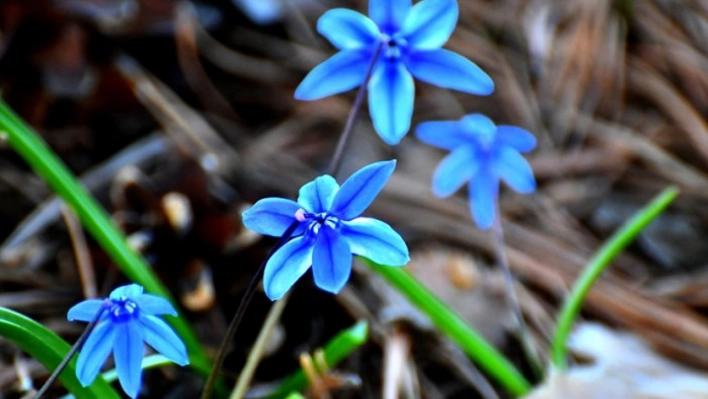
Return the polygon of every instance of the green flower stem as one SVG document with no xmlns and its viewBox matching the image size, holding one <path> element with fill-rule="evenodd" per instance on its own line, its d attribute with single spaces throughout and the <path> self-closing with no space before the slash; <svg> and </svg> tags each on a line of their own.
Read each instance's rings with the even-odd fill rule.
<svg viewBox="0 0 708 399">
<path fill-rule="evenodd" d="M 160 354 L 154 354 L 144 358 L 141 363 L 141 369 L 143 370 L 165 366 L 174 365 L 173 361 Z M 116 369 L 112 369 L 101 374 L 106 382 L 110 383 L 114 382 L 118 380 L 118 373 Z"/>
<path fill-rule="evenodd" d="M 131 249 L 127 245 L 124 235 L 116 228 L 107 214 L 92 196 L 77 181 L 67 168 L 35 133 L 2 101 L 0 101 L 0 131 L 6 138 L 8 142 L 24 159 L 49 185 L 60 197 L 72 207 L 85 227 L 129 279 L 143 286 L 149 292 L 166 298 L 175 303 L 169 292 L 162 284 L 147 263 Z M 166 318 L 172 325 L 184 341 L 188 349 L 192 367 L 203 375 L 207 375 L 212 367 L 196 336 L 183 316 Z"/>
<path fill-rule="evenodd" d="M 49 370 L 55 369 L 70 351 L 70 345 L 54 333 L 33 320 L 23 315 L 9 309 L 0 307 L 0 336 L 12 342 L 41 363 Z M 76 360 L 72 359 L 68 364 L 64 371 L 60 374 L 59 379 L 66 388 L 78 399 L 119 399 L 120 397 L 104 379 L 98 378 L 88 387 L 84 388 L 76 377 Z"/>
<path fill-rule="evenodd" d="M 142 370 L 175 364 L 171 360 L 159 354 L 154 354 L 146 357 L 142 360 L 141 365 Z M 118 380 L 118 374 L 116 369 L 112 369 L 101 374 L 104 381 L 108 383 L 112 383 Z M 61 399 L 75 399 L 75 396 L 71 394 L 61 397 Z"/>
<path fill-rule="evenodd" d="M 678 189 L 669 186 L 624 224 L 600 249 L 591 260 L 571 291 L 570 295 L 565 302 L 560 314 L 552 346 L 552 362 L 557 369 L 564 371 L 567 367 L 567 341 L 574 319 L 579 312 L 586 297 L 595 282 L 610 263 L 651 221 L 664 211 L 667 206 L 678 196 Z"/>
<path fill-rule="evenodd" d="M 364 321 L 360 321 L 348 329 L 341 332 L 330 341 L 326 345 L 323 350 L 326 363 L 329 367 L 333 367 L 351 354 L 356 349 L 365 343 L 368 337 L 368 324 Z M 269 398 L 274 399 L 289 398 L 293 392 L 297 392 L 306 388 L 308 384 L 304 371 L 300 369 L 291 376 L 287 378 Z"/>
<path fill-rule="evenodd" d="M 267 315 L 266 319 L 252 348 L 249 353 L 247 360 L 228 399 L 241 399 L 245 397 L 247 390 L 256 371 L 258 365 L 268 344 L 271 340 L 272 334 L 284 310 L 287 305 L 290 292 L 288 292 L 279 300 L 274 302 Z"/>
<path fill-rule="evenodd" d="M 440 330 L 461 347 L 469 357 L 510 393 L 516 396 L 522 396 L 530 390 L 530 384 L 516 368 L 448 307 L 405 270 L 397 267 L 381 266 L 367 259 L 360 258 L 373 270 L 384 278 L 404 295 L 416 306 L 427 315 Z"/>
</svg>

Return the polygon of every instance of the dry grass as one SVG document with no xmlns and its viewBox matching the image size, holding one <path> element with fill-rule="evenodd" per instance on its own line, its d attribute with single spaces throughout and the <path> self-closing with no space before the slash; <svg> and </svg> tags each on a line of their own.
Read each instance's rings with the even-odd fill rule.
<svg viewBox="0 0 708 399">
<path fill-rule="evenodd" d="M 499 123 L 519 125 L 537 134 L 541 145 L 530 157 L 540 185 L 536 194 L 525 198 L 505 191 L 502 202 L 510 263 L 519 280 L 523 307 L 541 353 L 546 354 L 554 314 L 581 268 L 611 231 L 667 184 L 680 187 L 682 196 L 601 279 L 587 300 L 586 316 L 638 333 L 671 358 L 708 369 L 708 251 L 702 240 L 708 228 L 708 107 L 708 4 L 699 0 L 502 1 L 460 0 L 460 23 L 447 47 L 469 57 L 490 73 L 498 88 L 487 98 L 463 95 L 419 83 L 414 121 L 458 118 L 466 113 L 483 112 Z M 237 212 L 246 204 L 268 194 L 290 195 L 325 167 L 353 99 L 352 93 L 309 103 L 295 102 L 291 92 L 307 71 L 334 51 L 311 31 L 319 14 L 338 2 L 308 2 L 308 7 L 290 8 L 282 25 L 262 29 L 243 20 L 227 3 L 210 8 L 223 16 L 220 26 L 204 27 L 191 6 L 160 0 L 117 29 L 96 16 L 72 17 L 68 9 L 11 2 L 1 6 L 0 80 L 5 98 L 31 122 L 70 165 L 83 174 L 91 187 L 137 241 L 145 233 L 151 240 L 145 250 L 173 290 L 186 298 L 214 275 L 215 299 L 191 314 L 205 341 L 214 344 L 265 247 L 242 231 Z M 475 299 L 448 298 L 461 313 L 490 333 L 513 359 L 523 364 L 513 339 L 503 338 L 510 326 L 489 316 L 501 311 L 498 276 L 487 267 L 492 250 L 488 235 L 474 228 L 464 194 L 441 201 L 430 193 L 430 177 L 442 154 L 408 137 L 394 150 L 380 142 L 365 115 L 345 160 L 344 175 L 373 160 L 397 156 L 400 168 L 370 212 L 388 221 L 407 237 L 417 258 L 445 277 L 432 280 L 431 290 Z M 293 337 L 278 348 L 286 359 L 295 349 L 312 349 L 352 318 L 369 318 L 374 344 L 346 366 L 364 380 L 364 388 L 344 391 L 350 397 L 378 396 L 383 388 L 381 358 L 398 359 L 397 368 L 384 375 L 399 375 L 407 390 L 432 398 L 472 395 L 469 386 L 485 387 L 477 371 L 388 289 L 362 270 L 341 297 L 318 296 L 308 282 L 296 291 L 282 326 Z M 0 305 L 30 313 L 70 337 L 77 329 L 63 321 L 63 313 L 82 293 L 70 244 L 56 203 L 32 216 L 41 228 L 20 224 L 24 216 L 42 204 L 48 190 L 6 150 L 0 168 L 1 211 L 4 237 L 16 228 L 25 234 L 0 248 Z M 170 191 L 184 192 L 192 203 L 194 222 L 189 235 L 166 234 L 161 198 Z M 121 281 L 107 261 L 92 247 L 99 290 Z M 263 316 L 250 315 L 250 324 L 227 371 L 235 374 Z M 161 144 L 146 140 L 116 164 L 119 150 L 155 129 Z M 116 171 L 132 164 L 144 170 L 127 182 L 115 179 Z M 27 29 L 39 26 L 57 33 L 35 43 Z M 11 392 L 16 381 L 0 372 L 1 391 Z M 162 22 L 175 24 L 177 34 L 155 34 Z M 294 320 L 306 320 L 312 335 L 291 332 L 298 327 Z M 93 81 L 81 92 L 73 78 L 91 75 Z M 283 369 L 255 376 L 263 381 L 284 375 Z M 322 308 L 303 310 L 297 306 L 323 303 Z M 177 257 L 169 252 L 176 246 L 186 247 Z M 36 378 L 45 374 L 37 366 L 30 368 Z M 364 10 L 364 0 L 346 4 Z"/>
</svg>

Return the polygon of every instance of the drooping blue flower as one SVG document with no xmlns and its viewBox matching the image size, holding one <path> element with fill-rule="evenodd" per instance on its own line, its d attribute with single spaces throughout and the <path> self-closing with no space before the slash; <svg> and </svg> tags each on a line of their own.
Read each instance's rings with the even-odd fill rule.
<svg viewBox="0 0 708 399">
<path fill-rule="evenodd" d="M 158 296 L 143 293 L 143 288 L 135 283 L 117 288 L 105 300 L 91 299 L 80 302 L 69 310 L 67 317 L 69 321 L 78 320 L 88 322 L 93 321 L 98 312 L 103 309 L 98 323 L 84 344 L 78 357 L 76 371 L 77 377 L 83 386 L 89 386 L 97 376 L 108 356 L 112 351 L 120 383 L 126 394 L 132 398 L 137 397 L 141 384 L 142 373 L 141 364 L 145 350 L 145 343 L 169 359 L 181 366 L 189 364 L 186 347 L 176 333 L 158 315 L 177 316 L 177 312 L 167 300 Z"/>
<path fill-rule="evenodd" d="M 349 90 L 363 83 L 375 52 L 380 43 L 382 48 L 368 85 L 368 100 L 370 112 L 375 128 L 384 141 L 391 145 L 397 145 L 410 128 L 414 99 L 414 78 L 439 86 L 479 95 L 489 95 L 495 88 L 490 77 L 475 64 L 458 54 L 441 48 L 450 36 L 457 22 L 459 12 L 456 0 L 424 0 L 412 6 L 412 0 L 369 0 L 369 18 L 350 9 L 334 9 L 327 12 L 319 19 L 317 30 L 341 51 L 313 69 L 295 91 L 295 98 L 302 100 L 313 100 Z"/>
<path fill-rule="evenodd" d="M 486 229 L 491 226 L 496 216 L 497 199 L 500 179 L 504 180 L 515 191 L 526 194 L 535 191 L 536 184 L 530 165 L 520 153 L 527 152 L 536 147 L 536 140 L 533 134 L 519 127 L 504 125 L 497 126 L 486 116 L 479 114 L 470 114 L 457 121 L 447 121 L 425 122 L 417 126 L 416 135 L 422 141 L 433 146 L 452 151 L 440 164 L 434 173 L 432 186 L 434 194 L 441 197 L 446 197 L 454 193 L 468 181 L 471 211 L 475 221 L 480 228 Z"/>
<path fill-rule="evenodd" d="M 360 255 L 382 265 L 403 266 L 409 261 L 408 249 L 402 238 L 388 224 L 373 218 L 359 217 L 380 192 L 393 172 L 396 160 L 373 163 L 352 174 L 340 187 L 332 176 L 324 175 L 304 185 L 300 190 L 297 202 L 281 198 L 266 198 L 257 202 L 243 214 L 243 222 L 246 227 L 261 234 L 281 237 L 292 223 L 299 223 L 291 239 L 275 252 L 266 264 L 263 281 L 266 294 L 272 300 L 280 299 L 307 270 L 312 266 L 315 284 L 320 288 L 331 293 L 338 293 L 349 279 L 352 265 L 352 254 Z"/>
</svg>

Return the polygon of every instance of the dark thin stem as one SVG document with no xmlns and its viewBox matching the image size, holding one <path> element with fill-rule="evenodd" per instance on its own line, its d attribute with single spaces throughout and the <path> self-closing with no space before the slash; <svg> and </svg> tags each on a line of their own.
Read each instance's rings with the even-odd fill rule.
<svg viewBox="0 0 708 399">
<path fill-rule="evenodd" d="M 519 339 L 524 352 L 531 365 L 534 372 L 539 378 L 542 372 L 541 362 L 533 347 L 531 339 L 527 329 L 519 303 L 515 288 L 515 281 L 510 269 L 506 253 L 504 237 L 500 211 L 497 200 L 495 207 L 496 214 L 494 220 L 492 228 L 493 240 L 497 261 L 504 274 L 506 288 L 508 295 L 508 300 L 518 324 Z"/>
<path fill-rule="evenodd" d="M 359 89 L 354 103 L 346 121 L 344 129 L 339 139 L 333 156 L 329 166 L 329 174 L 335 178 L 341 166 L 344 150 L 348 143 L 355 124 L 357 120 L 367 91 L 367 87 L 380 53 L 383 43 L 382 41 L 377 47 L 375 51 L 366 73 L 365 78 Z"/>
<path fill-rule="evenodd" d="M 201 399 L 210 399 L 229 346 L 252 298 L 255 293 L 267 262 L 276 251 L 290 239 L 300 222 L 295 221 L 291 224 L 268 254 L 251 280 L 235 314 L 219 347 L 213 366 L 201 395 Z M 358 91 L 355 101 L 346 121 L 345 126 L 337 144 L 335 151 L 329 166 L 329 175 L 336 176 L 341 166 L 342 156 L 347 145 L 361 109 L 367 89 L 368 84 L 379 56 L 383 43 L 382 41 L 377 47 L 374 53 L 363 82 Z"/>
<path fill-rule="evenodd" d="M 201 395 L 201 399 L 208 399 L 210 398 L 218 377 L 229 346 L 250 303 L 256 291 L 267 262 L 275 252 L 289 240 L 301 222 L 295 220 L 288 228 L 271 250 L 261 264 L 258 270 L 251 280 L 247 288 L 236 312 L 218 349 L 216 357 L 213 363 L 213 366 Z"/>
<path fill-rule="evenodd" d="M 101 308 L 84 330 L 80 336 L 60 363 L 54 370 L 47 380 L 35 396 L 34 399 L 42 399 L 44 396 L 66 367 L 74 356 L 84 344 L 90 334 L 98 323 L 101 316 L 106 309 L 103 305 Z"/>
</svg>

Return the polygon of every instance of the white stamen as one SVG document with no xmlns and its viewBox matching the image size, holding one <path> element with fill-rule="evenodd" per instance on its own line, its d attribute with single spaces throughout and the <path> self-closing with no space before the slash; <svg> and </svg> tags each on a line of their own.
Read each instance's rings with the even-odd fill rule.
<svg viewBox="0 0 708 399">
<path fill-rule="evenodd" d="M 307 220 L 306 213 L 303 209 L 298 209 L 295 214 L 295 217 L 299 222 L 303 222 Z"/>
</svg>

